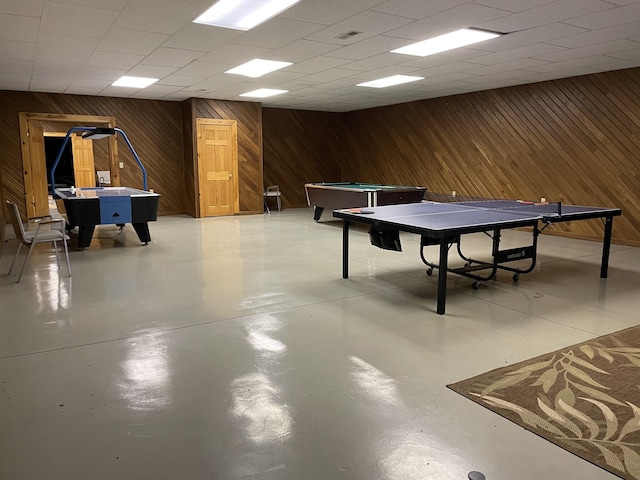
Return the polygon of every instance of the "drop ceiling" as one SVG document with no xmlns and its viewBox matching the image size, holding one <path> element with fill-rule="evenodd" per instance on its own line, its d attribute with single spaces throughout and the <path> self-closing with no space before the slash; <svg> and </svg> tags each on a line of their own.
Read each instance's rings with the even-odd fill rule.
<svg viewBox="0 0 640 480">
<path fill-rule="evenodd" d="M 0 0 L 0 90 L 43 92 L 180 101 L 191 97 L 244 101 L 240 94 L 261 88 L 284 89 L 289 93 L 262 100 L 263 106 L 341 112 L 640 66 L 640 0 L 303 0 L 275 18 L 247 32 L 195 24 L 191 22 L 212 4 L 213 0 Z M 423 58 L 393 53 L 389 51 L 437 35 L 469 27 L 501 32 L 507 35 L 472 46 Z M 223 73 L 231 68 L 255 58 L 293 62 L 290 66 L 257 79 Z M 384 89 L 360 88 L 356 84 L 398 74 L 426 77 L 420 81 Z M 122 75 L 160 78 L 157 83 L 144 89 L 118 88 L 110 85 Z"/>
</svg>

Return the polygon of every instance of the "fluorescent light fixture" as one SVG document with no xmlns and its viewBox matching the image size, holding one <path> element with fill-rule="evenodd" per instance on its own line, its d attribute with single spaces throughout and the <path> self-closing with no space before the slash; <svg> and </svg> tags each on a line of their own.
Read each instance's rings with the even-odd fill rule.
<svg viewBox="0 0 640 480">
<path fill-rule="evenodd" d="M 383 88 L 395 85 L 397 85 L 425 79 L 422 77 L 414 76 L 398 75 L 387 77 L 371 81 L 358 84 L 355 86 L 378 88 Z"/>
<path fill-rule="evenodd" d="M 242 97 L 265 98 L 285 93 L 288 93 L 288 90 L 283 90 L 263 88 L 239 95 Z"/>
<path fill-rule="evenodd" d="M 224 73 L 243 75 L 249 77 L 256 78 L 279 69 L 292 65 L 290 62 L 276 61 L 258 59 L 254 59 L 227 71 Z"/>
<path fill-rule="evenodd" d="M 246 31 L 268 20 L 297 3 L 300 0 L 218 0 L 214 5 L 193 21 L 194 23 L 198 23 Z"/>
<path fill-rule="evenodd" d="M 390 51 L 393 53 L 397 53 L 424 57 L 457 48 L 458 48 L 498 37 L 502 34 L 492 32 L 474 29 L 462 29 L 452 32 L 419 42 L 397 49 Z"/>
<path fill-rule="evenodd" d="M 155 78 L 135 77 L 129 76 L 123 76 L 113 83 L 112 86 L 122 87 L 141 88 L 145 88 L 159 80 Z"/>
</svg>

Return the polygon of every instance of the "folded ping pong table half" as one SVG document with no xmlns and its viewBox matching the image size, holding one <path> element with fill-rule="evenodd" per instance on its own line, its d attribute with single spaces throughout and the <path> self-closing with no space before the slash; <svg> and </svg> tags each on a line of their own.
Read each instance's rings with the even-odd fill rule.
<svg viewBox="0 0 640 480">
<path fill-rule="evenodd" d="M 437 295 L 437 314 L 445 314 L 447 272 L 453 273 L 474 279 L 474 289 L 479 281 L 492 280 L 499 269 L 513 272 L 514 281 L 518 280 L 519 274 L 531 272 L 536 264 L 537 237 L 549 224 L 571 221 L 603 218 L 604 232 L 600 278 L 607 277 L 613 218 L 622 214 L 618 208 L 574 206 L 504 200 L 474 200 L 451 203 L 428 201 L 422 203 L 395 205 L 370 208 L 335 210 L 332 216 L 343 219 L 343 278 L 348 278 L 349 228 L 353 222 L 371 225 L 371 230 L 383 235 L 396 235 L 401 231 L 421 235 L 421 260 L 429 266 L 428 274 L 432 273 L 434 268 L 438 270 Z M 493 242 L 491 262 L 478 261 L 464 256 L 460 249 L 460 237 L 465 234 L 483 232 L 490 236 Z M 531 227 L 533 237 L 531 245 L 500 251 L 500 230 Z M 463 268 L 448 268 L 448 254 L 450 246 L 455 242 L 458 246 L 458 253 L 467 262 Z M 439 259 L 437 263 L 427 262 L 422 250 L 426 245 L 439 245 Z M 531 267 L 524 269 L 508 266 L 509 261 L 531 259 Z M 482 277 L 479 272 L 487 269 L 489 273 Z"/>
</svg>

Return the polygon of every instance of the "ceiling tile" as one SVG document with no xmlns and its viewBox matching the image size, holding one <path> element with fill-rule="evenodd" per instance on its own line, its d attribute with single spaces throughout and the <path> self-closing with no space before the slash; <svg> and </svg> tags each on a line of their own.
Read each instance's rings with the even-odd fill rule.
<svg viewBox="0 0 640 480">
<path fill-rule="evenodd" d="M 188 22 L 191 22 L 207 9 L 211 2 L 195 2 L 183 0 L 130 0 L 115 21 L 114 26 L 122 28 L 172 35 Z"/>
<path fill-rule="evenodd" d="M 52 55 L 36 54 L 34 61 L 34 76 L 43 76 L 49 74 L 60 76 L 61 75 L 67 73 L 72 75 L 81 70 L 85 60 L 77 57 L 72 57 L 61 55 Z"/>
<path fill-rule="evenodd" d="M 117 12 L 111 10 L 94 8 L 48 1 L 45 4 L 39 32 L 64 35 L 71 33 L 76 37 L 100 38 L 104 35 L 117 16 Z"/>
<path fill-rule="evenodd" d="M 315 73 L 349 63 L 349 60 L 324 56 L 320 56 L 304 62 L 297 63 L 288 67 L 288 70 L 296 72 L 311 74 Z"/>
<path fill-rule="evenodd" d="M 565 22 L 581 27 L 591 29 L 599 29 L 618 26 L 628 23 L 637 22 L 640 17 L 640 4 L 636 3 L 622 7 L 599 12 L 588 15 L 583 14 Z"/>
<path fill-rule="evenodd" d="M 0 40 L 0 58 L 4 59 L 27 60 L 33 60 L 35 55 L 36 43 L 28 42 L 17 42 L 5 40 Z"/>
<path fill-rule="evenodd" d="M 405 58 L 397 56 L 399 54 L 389 53 L 384 53 L 382 54 L 374 55 L 364 59 L 344 64 L 343 67 L 344 68 L 360 71 L 368 71 L 382 67 L 388 67 L 397 64 L 399 69 L 404 69 L 408 67 L 401 64 L 398 60 L 405 60 Z"/>
<path fill-rule="evenodd" d="M 111 0 L 107 1 L 101 0 L 47 0 L 50 1 L 55 1 L 59 3 L 63 3 L 80 6 L 90 7 L 98 9 L 107 9 L 116 11 L 120 11 L 124 8 L 128 1 L 129 0 Z"/>
<path fill-rule="evenodd" d="M 320 30 L 308 36 L 308 39 L 330 43 L 345 45 L 349 45 L 355 42 L 359 42 L 367 38 L 390 31 L 407 24 L 411 23 L 411 20 L 403 17 L 376 12 L 368 11 L 349 18 L 343 21 Z M 353 36 L 346 40 L 341 39 L 336 37 L 351 31 L 363 32 Z"/>
<path fill-rule="evenodd" d="M 21 60 L 16 60 L 0 59 L 0 72 L 5 73 L 15 73 L 30 74 L 33 69 L 33 61 Z"/>
<path fill-rule="evenodd" d="M 586 57 L 603 54 L 610 54 L 618 52 L 631 51 L 640 48 L 640 43 L 624 40 L 618 40 L 614 41 L 590 45 L 581 48 L 565 49 L 562 51 L 537 56 L 536 58 L 553 62 L 566 61 L 582 57 Z"/>
<path fill-rule="evenodd" d="M 474 58 L 474 63 L 479 63 L 485 65 L 489 65 L 501 63 L 522 58 L 531 58 L 533 57 L 548 60 L 542 55 L 553 54 L 559 52 L 567 52 L 566 48 L 560 46 L 542 43 L 535 43 L 529 45 L 493 53 L 491 53 Z"/>
<path fill-rule="evenodd" d="M 271 51 L 270 59 L 276 60 L 287 61 L 295 63 L 311 59 L 311 58 L 325 54 L 340 48 L 342 46 L 329 44 L 321 42 L 312 41 L 307 39 L 302 39 L 290 43 L 284 46 Z"/>
<path fill-rule="evenodd" d="M 613 8 L 612 4 L 599 0 L 579 0 L 579 7 L 575 0 L 557 0 L 553 2 L 515 14 L 504 16 L 498 19 L 484 22 L 480 26 L 486 29 L 502 32 L 512 32 L 539 26 L 553 22 L 566 21 L 576 17 Z"/>
<path fill-rule="evenodd" d="M 112 83 L 122 76 L 126 74 L 126 70 L 122 69 L 115 69 L 95 67 L 90 67 L 88 66 L 83 68 L 79 71 L 78 76 L 80 78 L 88 78 L 108 80 Z"/>
<path fill-rule="evenodd" d="M 141 63 L 145 64 L 174 67 L 183 67 L 204 54 L 202 52 L 170 48 L 160 47 L 144 59 Z"/>
<path fill-rule="evenodd" d="M 106 68 L 123 69 L 128 70 L 140 62 L 145 56 L 108 52 L 97 51 L 91 55 L 86 64 L 88 66 L 102 67 Z"/>
<path fill-rule="evenodd" d="M 516 13 L 552 3 L 555 0 L 475 0 L 475 3 Z"/>
<path fill-rule="evenodd" d="M 468 3 L 468 0 L 431 0 L 427 1 L 421 0 L 391 0 L 374 7 L 373 10 L 386 13 L 405 17 L 413 19 L 422 19 L 426 17 L 430 17 L 442 12 L 463 4 Z"/>
<path fill-rule="evenodd" d="M 40 26 L 40 22 L 38 18 L 24 16 L 0 14 L 0 40 L 4 40 L 22 42 L 37 42 L 38 32 Z"/>
<path fill-rule="evenodd" d="M 147 65 L 139 64 L 132 68 L 127 71 L 127 75 L 137 76 L 149 78 L 155 78 L 162 79 L 172 74 L 178 70 L 176 67 L 172 67 L 152 65 Z"/>
<path fill-rule="evenodd" d="M 640 22 L 635 22 L 613 27 L 604 28 L 592 31 L 588 31 L 562 37 L 547 40 L 547 43 L 563 46 L 569 48 L 578 48 L 584 46 L 616 40 L 635 36 L 640 30 Z"/>
<path fill-rule="evenodd" d="M 88 59 L 97 47 L 99 40 L 97 39 L 67 35 L 53 34 L 41 32 L 38 37 L 38 42 L 37 53 L 54 55 L 61 54 Z"/>
<path fill-rule="evenodd" d="M 0 14 L 5 14 L 40 17 L 42 13 L 44 2 L 44 0 L 3 0 L 0 4 Z"/>
<path fill-rule="evenodd" d="M 223 64 L 231 66 L 236 66 L 257 58 L 265 58 L 271 60 L 285 60 L 270 54 L 272 50 L 268 48 L 255 46 L 230 44 L 220 48 L 217 48 L 199 58 L 202 61 Z"/>
<path fill-rule="evenodd" d="M 166 40 L 163 46 L 188 50 L 205 51 L 210 51 L 223 45 L 228 42 L 232 42 L 237 37 L 242 35 L 242 31 L 225 28 L 221 28 L 188 22 Z"/>
<path fill-rule="evenodd" d="M 148 55 L 170 37 L 164 34 L 152 33 L 133 30 L 120 28 L 110 28 L 100 42 L 97 49 L 103 51 L 119 53 L 127 53 L 141 55 Z"/>
<path fill-rule="evenodd" d="M 158 83 L 165 85 L 182 87 L 186 87 L 202 81 L 205 77 L 182 76 L 184 75 L 171 74 L 161 79 Z"/>
<path fill-rule="evenodd" d="M 393 49 L 406 45 L 406 41 L 401 39 L 382 35 L 371 37 L 350 45 L 331 51 L 325 55 L 355 60 L 359 60 L 370 56 L 389 52 Z M 394 53 L 394 55 L 401 63 L 403 56 Z"/>
<path fill-rule="evenodd" d="M 281 16 L 285 18 L 327 25 L 330 25 L 339 22 L 345 18 L 350 17 L 375 6 L 381 2 L 378 0 L 351 0 L 347 1 L 341 0 L 325 0 L 313 2 L 300 2 L 284 12 Z"/>
<path fill-rule="evenodd" d="M 414 22 L 403 27 L 388 31 L 386 35 L 419 41 L 423 40 L 455 30 L 463 28 L 478 27 L 485 22 L 506 16 L 509 12 L 471 3 L 464 4 Z"/>
<path fill-rule="evenodd" d="M 219 64 L 211 62 L 205 62 L 197 59 L 174 73 L 184 76 L 207 77 L 223 72 L 229 69 L 228 65 Z"/>
<path fill-rule="evenodd" d="M 309 35 L 324 27 L 321 25 L 277 17 L 251 30 L 244 33 L 233 40 L 234 44 L 255 46 L 271 48 L 272 49 L 279 48 L 301 38 L 309 38 Z"/>
</svg>

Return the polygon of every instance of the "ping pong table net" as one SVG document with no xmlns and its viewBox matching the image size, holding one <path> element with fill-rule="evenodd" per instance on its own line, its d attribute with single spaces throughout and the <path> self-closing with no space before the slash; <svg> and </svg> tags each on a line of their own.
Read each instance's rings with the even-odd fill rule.
<svg viewBox="0 0 640 480">
<path fill-rule="evenodd" d="M 485 208 L 495 210 L 503 210 L 516 212 L 518 210 L 526 210 L 532 213 L 534 212 L 541 215 L 558 216 L 562 216 L 562 206 L 561 202 L 555 202 L 523 200 L 517 200 L 483 197 L 444 193 L 432 192 L 426 191 L 423 200 L 441 203 L 458 203 L 479 208 Z"/>
</svg>

